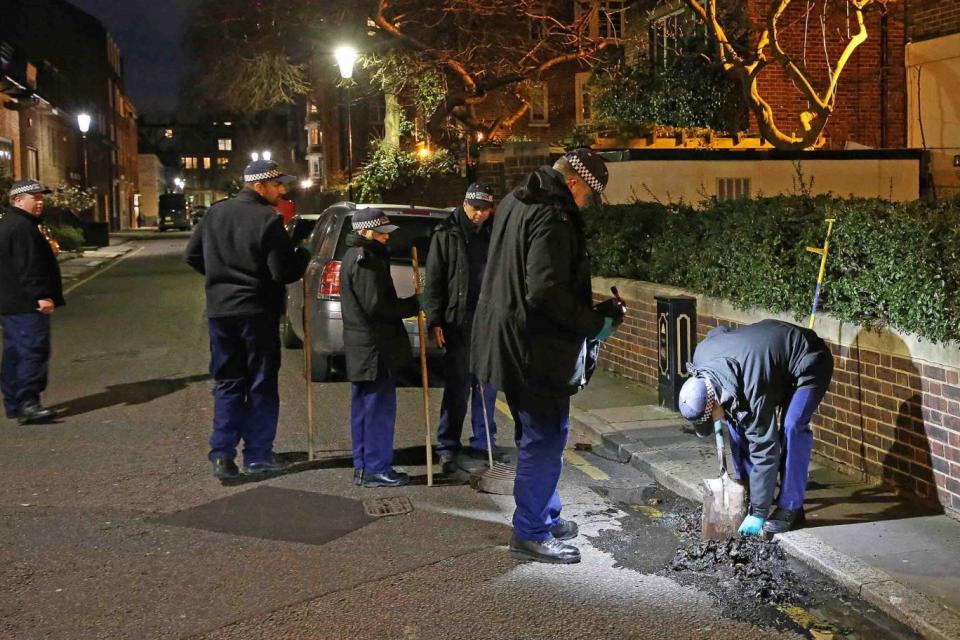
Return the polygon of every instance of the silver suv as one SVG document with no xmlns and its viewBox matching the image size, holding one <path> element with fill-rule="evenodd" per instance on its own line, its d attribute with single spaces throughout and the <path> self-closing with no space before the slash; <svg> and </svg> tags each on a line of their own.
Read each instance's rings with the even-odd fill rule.
<svg viewBox="0 0 960 640">
<path fill-rule="evenodd" d="M 286 311 L 282 324 L 282 342 L 286 348 L 300 348 L 303 344 L 303 284 L 305 280 L 308 299 L 312 301 L 312 379 L 320 383 L 331 378 L 333 358 L 344 355 L 340 292 L 340 262 L 347 249 L 345 240 L 351 229 L 350 222 L 355 211 L 366 208 L 376 208 L 384 211 L 399 229 L 392 233 L 387 246 L 391 255 L 391 273 L 398 297 L 412 296 L 415 290 L 410 247 L 417 247 L 422 277 L 425 272 L 427 253 L 434 228 L 451 214 L 452 210 L 389 204 L 356 204 L 344 202 L 332 205 L 319 215 L 309 214 L 298 216 L 289 223 L 288 228 L 293 235 L 303 237 L 305 227 L 314 226 L 306 244 L 312 255 L 304 280 L 288 285 Z M 419 338 L 416 317 L 404 319 L 414 357 L 419 354 Z M 432 342 L 428 342 L 428 355 L 435 356 L 441 352 Z"/>
</svg>

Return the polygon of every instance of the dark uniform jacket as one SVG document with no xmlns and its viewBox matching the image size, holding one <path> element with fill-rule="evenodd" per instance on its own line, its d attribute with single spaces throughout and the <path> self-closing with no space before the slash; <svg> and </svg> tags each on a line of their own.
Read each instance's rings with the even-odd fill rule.
<svg viewBox="0 0 960 640">
<path fill-rule="evenodd" d="M 765 320 L 733 330 L 723 326 L 711 330 L 695 350 L 692 366 L 694 374 L 702 374 L 710 379 L 731 422 L 747 439 L 752 467 L 750 482 L 751 506 L 763 518 L 773 501 L 781 454 L 780 436 L 777 426 L 777 408 L 784 409 L 796 388 L 829 383 L 833 365 L 830 349 L 814 331 L 776 320 Z"/>
<path fill-rule="evenodd" d="M 195 230 L 186 248 L 185 261 L 206 277 L 207 316 L 211 318 L 258 315 L 266 313 L 279 315 L 283 313 L 285 301 L 285 285 L 301 279 L 309 261 L 309 254 L 303 247 L 295 247 L 283 226 L 281 216 L 254 190 L 245 187 L 236 197 L 212 205 Z"/>
<path fill-rule="evenodd" d="M 38 300 L 51 299 L 57 307 L 64 306 L 61 275 L 57 260 L 49 244 L 39 229 L 41 218 L 16 207 L 9 207 L 0 219 L 0 314 L 9 315 L 35 312 L 38 307 Z"/>
<path fill-rule="evenodd" d="M 598 343 L 592 339 L 604 326 L 604 316 L 592 309 L 592 287 L 581 214 L 560 174 L 551 168 L 543 167 L 533 173 L 501 202 L 494 217 L 488 262 L 474 322 L 474 327 L 484 327 L 472 334 L 471 360 L 473 373 L 481 381 L 508 392 L 528 392 L 545 396 L 570 396 L 585 386 L 596 362 Z"/>
<path fill-rule="evenodd" d="M 411 345 L 402 319 L 418 314 L 419 306 L 416 296 L 398 299 L 390 271 L 390 257 L 386 246 L 374 240 L 367 240 L 352 232 L 346 239 L 349 247 L 342 259 L 341 276 L 341 306 L 348 379 L 353 382 L 371 381 L 377 379 L 381 363 L 386 366 L 389 374 L 394 376 L 412 360 Z"/>
<path fill-rule="evenodd" d="M 479 298 L 479 287 L 474 284 L 482 281 L 487 259 L 492 221 L 488 220 L 477 229 L 461 206 L 435 229 L 428 255 L 425 282 L 425 310 L 428 329 L 439 326 L 446 331 L 451 328 L 457 331 L 468 330 L 466 323 L 471 321 Z"/>
</svg>

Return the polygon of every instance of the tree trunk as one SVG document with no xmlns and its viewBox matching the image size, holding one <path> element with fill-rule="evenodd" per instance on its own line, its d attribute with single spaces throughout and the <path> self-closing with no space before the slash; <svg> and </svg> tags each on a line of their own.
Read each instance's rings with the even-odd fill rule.
<svg viewBox="0 0 960 640">
<path fill-rule="evenodd" d="M 385 96 L 384 139 L 386 144 L 399 148 L 401 135 L 400 128 L 402 117 L 402 110 L 397 97 L 395 93 L 387 93 Z"/>
</svg>

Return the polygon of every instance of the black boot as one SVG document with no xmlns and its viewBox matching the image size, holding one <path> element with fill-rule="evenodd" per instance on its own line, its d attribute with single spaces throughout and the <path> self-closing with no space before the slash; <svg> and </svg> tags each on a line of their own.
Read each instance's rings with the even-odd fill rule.
<svg viewBox="0 0 960 640">
<path fill-rule="evenodd" d="M 771 536 L 788 532 L 797 528 L 805 522 L 805 517 L 803 507 L 795 510 L 790 510 L 777 507 L 772 517 L 768 518 L 765 522 L 763 528 L 763 532 Z"/>
<path fill-rule="evenodd" d="M 551 529 L 551 534 L 555 539 L 563 541 L 575 538 L 579 534 L 579 529 L 577 523 L 573 521 L 558 517 Z"/>
<path fill-rule="evenodd" d="M 239 476 L 239 470 L 234 460 L 226 457 L 212 459 L 213 475 L 215 477 L 222 480 L 235 478 Z"/>
<path fill-rule="evenodd" d="M 403 486 L 409 483 L 409 475 L 399 472 L 391 468 L 387 472 L 379 474 L 364 474 L 363 486 L 368 488 L 381 487 L 398 487 Z"/>
<path fill-rule="evenodd" d="M 245 463 L 243 467 L 244 473 L 248 475 L 257 475 L 280 472 L 288 468 L 290 464 L 278 461 L 272 454 L 269 458 L 261 462 Z"/>
<path fill-rule="evenodd" d="M 514 535 L 510 542 L 510 551 L 516 557 L 545 563 L 562 564 L 580 563 L 581 556 L 578 548 L 551 537 L 542 542 L 521 539 Z"/>
<path fill-rule="evenodd" d="M 20 409 L 17 415 L 19 424 L 30 424 L 47 422 L 55 418 L 57 414 L 54 410 L 43 407 L 40 403 L 36 402 L 25 403 Z"/>
</svg>

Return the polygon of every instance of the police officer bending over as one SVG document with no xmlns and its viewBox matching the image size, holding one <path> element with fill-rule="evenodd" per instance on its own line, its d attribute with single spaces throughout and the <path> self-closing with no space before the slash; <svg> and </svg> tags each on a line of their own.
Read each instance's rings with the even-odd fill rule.
<svg viewBox="0 0 960 640">
<path fill-rule="evenodd" d="M 593 308 L 590 270 L 580 209 L 587 208 L 606 186 L 608 175 L 604 161 L 590 150 L 578 149 L 566 154 L 551 167 L 540 167 L 502 201 L 495 214 L 488 263 L 496 268 L 486 270 L 476 314 L 471 351 L 472 369 L 478 380 L 504 391 L 516 425 L 518 456 L 514 494 L 516 506 L 510 549 L 515 555 L 543 562 L 572 564 L 581 560 L 578 548 L 563 542 L 578 535 L 577 523 L 560 518 L 561 505 L 557 490 L 569 425 L 569 397 L 584 388 L 596 362 L 597 341 L 609 338 L 623 313 L 605 314 Z"/>
<path fill-rule="evenodd" d="M 777 320 L 766 320 L 733 330 L 721 326 L 711 330 L 695 350 L 693 363 L 687 366 L 693 376 L 680 388 L 679 407 L 683 416 L 692 421 L 700 436 L 726 428 L 730 438 L 733 457 L 740 481 L 749 479 L 750 509 L 739 530 L 742 535 L 777 534 L 789 531 L 803 522 L 803 506 L 814 437 L 808 423 L 828 389 L 832 377 L 833 361 L 829 347 L 811 330 Z M 770 512 L 780 470 L 780 489 L 775 511 Z M 777 429 L 777 409 L 782 411 L 782 429 Z"/>
<path fill-rule="evenodd" d="M 50 352 L 51 317 L 55 309 L 64 305 L 60 270 L 53 249 L 41 231 L 41 217 L 44 195 L 51 192 L 34 179 L 14 182 L 9 193 L 10 207 L 0 219 L 0 319 L 3 331 L 3 355 L 0 381 L 7 418 L 17 418 L 20 424 L 47 422 L 56 416 L 55 411 L 41 406 L 40 395 L 47 387 Z"/>
<path fill-rule="evenodd" d="M 456 470 L 456 460 L 461 448 L 461 436 L 469 399 L 471 406 L 472 435 L 468 452 L 473 458 L 488 459 L 484 419 L 486 413 L 495 459 L 506 463 L 506 455 L 495 447 L 496 422 L 495 417 L 496 388 L 489 384 L 481 386 L 470 372 L 470 342 L 471 330 L 486 266 L 494 199 L 491 189 L 475 183 L 468 188 L 463 205 L 437 227 L 432 238 L 427 265 L 424 301 L 427 323 L 436 344 L 445 350 L 443 357 L 445 385 L 438 428 L 438 452 L 445 474 Z"/>
<path fill-rule="evenodd" d="M 244 473 L 259 474 L 279 470 L 284 466 L 272 456 L 279 415 L 278 373 L 281 360 L 278 323 L 285 304 L 285 285 L 301 279 L 310 258 L 307 250 L 296 246 L 283 227 L 282 220 L 273 207 L 285 192 L 285 185 L 296 178 L 282 173 L 275 162 L 260 159 L 244 168 L 244 187 L 235 197 L 212 205 L 195 230 L 186 248 L 185 259 L 190 266 L 206 276 L 206 293 L 211 355 L 210 370 L 215 382 L 213 426 L 209 455 L 215 477 L 223 479 L 237 476 L 239 472 L 234 460 L 240 439 L 244 441 Z"/>
<path fill-rule="evenodd" d="M 409 483 L 409 476 L 392 468 L 394 433 L 397 406 L 396 393 L 396 378 L 399 372 L 412 361 L 410 342 L 402 320 L 419 312 L 417 296 L 398 298 L 390 272 L 390 255 L 386 245 L 390 234 L 397 229 L 382 211 L 374 209 L 356 211 L 351 220 L 352 233 L 347 237 L 348 249 L 342 258 L 341 279 L 341 305 L 348 380 L 352 381 L 351 427 L 355 484 L 367 487 L 398 487 Z"/>
</svg>

